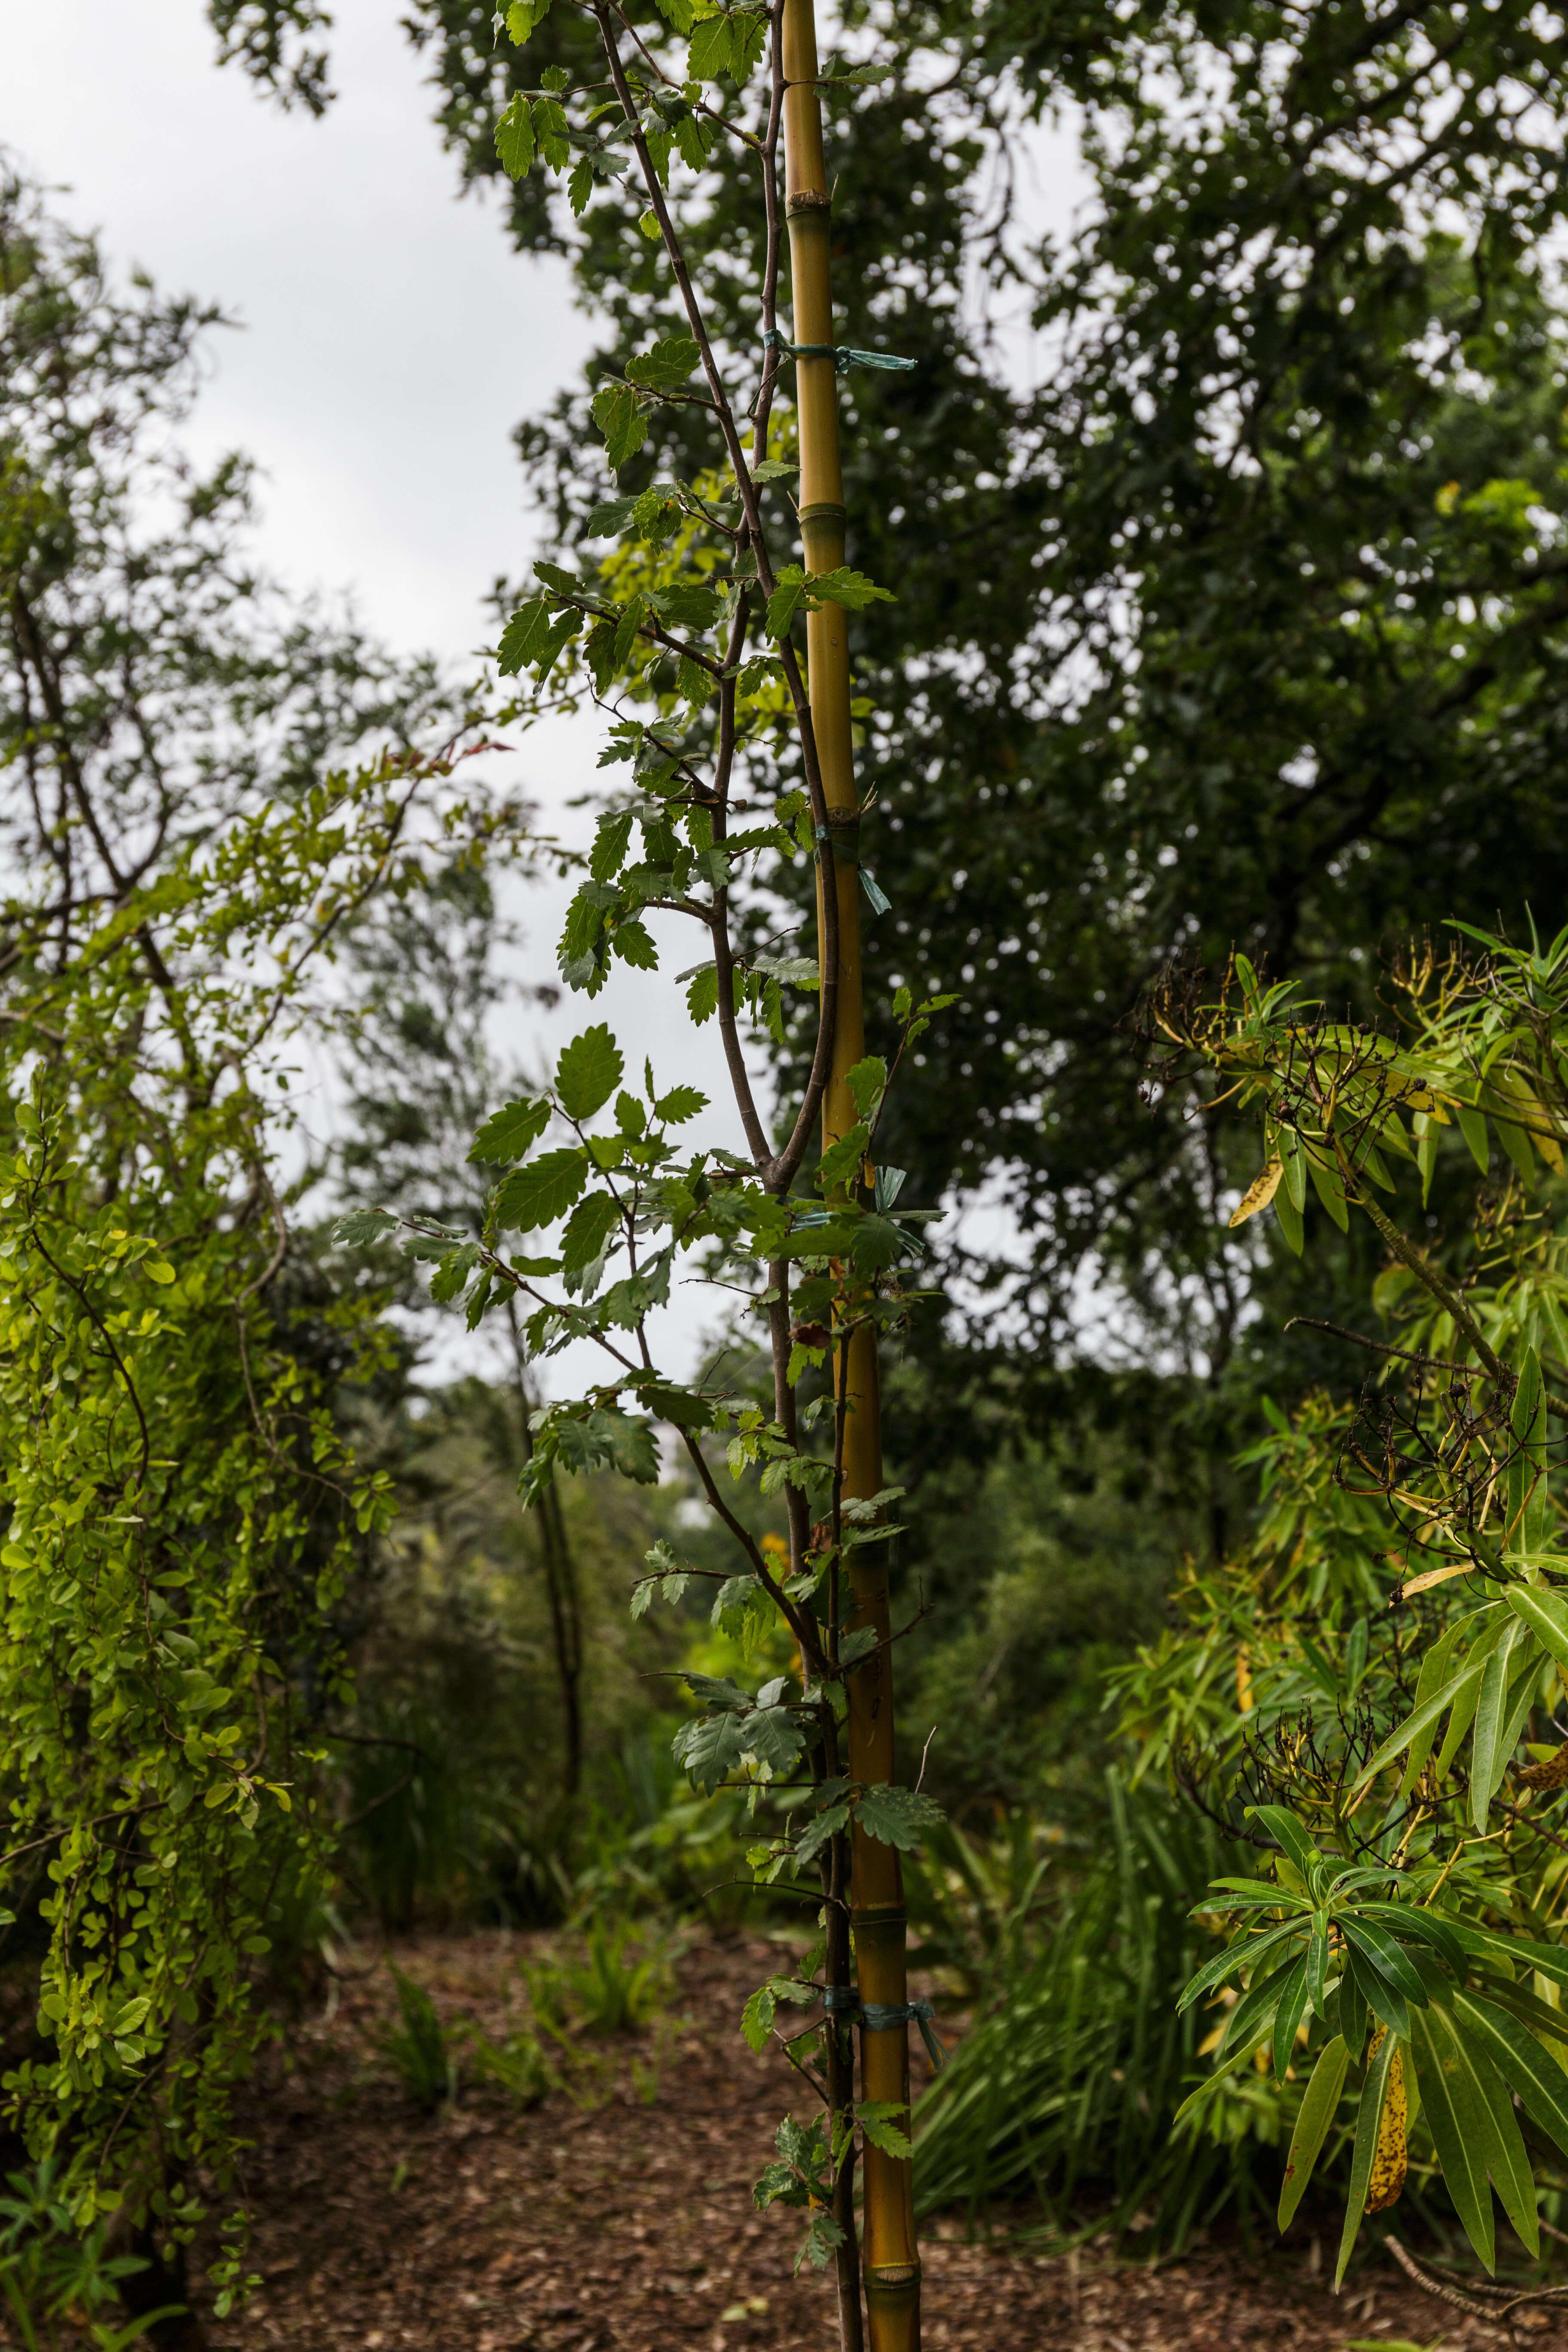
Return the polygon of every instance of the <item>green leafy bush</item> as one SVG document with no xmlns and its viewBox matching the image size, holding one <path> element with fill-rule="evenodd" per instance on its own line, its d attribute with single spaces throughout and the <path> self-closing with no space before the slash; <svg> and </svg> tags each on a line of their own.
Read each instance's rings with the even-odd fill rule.
<svg viewBox="0 0 1568 2352">
<path fill-rule="evenodd" d="M 1400 1025 L 1394 1036 L 1338 1022 L 1237 960 L 1217 995 L 1173 978 L 1156 1009 L 1177 1057 L 1197 1058 L 1263 1117 L 1263 1169 L 1235 1210 L 1235 1224 L 1270 1210 L 1288 1250 L 1364 1217 L 1387 1253 L 1365 1331 L 1329 1327 L 1371 1362 L 1360 1399 L 1276 1423 L 1259 1452 L 1271 1488 L 1258 1549 L 1229 1571 L 1190 1580 L 1178 1628 L 1121 1679 L 1149 1765 L 1165 1763 L 1253 1846 L 1246 1874 L 1220 1878 L 1201 1907 L 1235 1932 L 1193 1978 L 1184 2004 L 1220 2001 L 1227 2012 L 1205 2044 L 1215 2060 L 1185 2109 L 1201 2118 L 1237 2073 L 1310 2075 L 1292 2132 L 1278 2212 L 1285 2229 L 1326 2148 L 1350 2147 L 1349 2185 L 1336 2275 L 1351 2262 L 1365 2216 L 1392 2207 L 1411 2178 L 1441 2184 L 1482 2264 L 1497 2260 L 1493 2194 L 1531 2255 L 1539 2252 L 1537 2153 L 1568 2149 L 1568 1948 L 1561 1939 L 1562 1839 L 1547 1816 L 1568 1787 L 1568 1738 L 1558 1711 L 1568 1669 L 1568 1544 L 1560 1480 L 1567 1368 L 1568 932 L 1526 951 L 1484 936 L 1444 961 L 1425 948 L 1396 978 Z M 1480 1171 L 1472 1198 L 1450 1180 L 1446 1226 L 1427 1213 L 1442 1162 Z"/>
</svg>

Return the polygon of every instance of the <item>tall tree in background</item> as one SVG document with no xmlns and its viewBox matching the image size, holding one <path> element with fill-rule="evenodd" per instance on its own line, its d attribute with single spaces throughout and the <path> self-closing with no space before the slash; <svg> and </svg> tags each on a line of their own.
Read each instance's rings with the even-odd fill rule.
<svg viewBox="0 0 1568 2352">
<path fill-rule="evenodd" d="M 1528 0 L 1487 8 L 1340 6 L 1015 5 L 847 9 L 845 41 L 878 77 L 831 90 L 827 144 L 842 331 L 855 343 L 886 337 L 921 362 L 911 375 L 853 380 L 845 472 L 868 571 L 921 583 L 862 625 L 858 673 L 878 712 L 860 765 L 883 824 L 878 860 L 895 911 L 868 936 L 868 972 L 894 974 L 915 958 L 964 998 L 955 1026 L 924 1052 L 896 1113 L 897 1149 L 922 1198 L 987 1184 L 1009 1203 L 1024 1249 L 958 1257 L 992 1320 L 1001 1289 L 1047 1356 L 1074 1350 L 1073 1286 L 1086 1265 L 1120 1282 L 1153 1344 L 1169 1344 L 1173 1294 L 1206 1325 L 1210 1354 L 1233 1349 L 1249 1270 L 1217 1241 L 1226 1154 L 1173 1098 L 1150 1116 L 1122 1021 L 1147 979 L 1172 952 L 1221 959 L 1234 940 L 1333 995 L 1370 1002 L 1381 939 L 1452 915 L 1517 919 L 1523 886 L 1557 904 L 1567 878 L 1550 799 L 1563 733 L 1559 301 L 1545 252 L 1563 211 L 1563 116 L 1553 34 Z M 525 181 L 508 214 L 520 249 L 566 251 L 584 298 L 611 331 L 589 379 L 635 351 L 659 302 L 654 254 L 626 234 L 637 199 L 606 188 L 584 217 Z M 479 0 L 419 0 L 408 29 L 435 68 L 439 126 L 469 184 L 497 174 L 492 129 L 520 72 Z M 732 259 L 756 252 L 738 152 L 708 158 L 709 216 L 691 240 L 691 268 L 720 339 L 743 351 L 756 333 Z M 1079 130 L 1093 191 L 1068 249 L 1032 237 L 1016 193 L 1030 128 L 1059 108 Z M 284 92 L 324 103 L 320 10 L 226 3 L 214 12 L 232 51 Z M 601 494 L 584 461 L 584 391 L 519 436 L 567 536 Z M 985 319 L 1031 303 L 1047 360 L 1038 392 L 1012 390 L 987 340 Z M 592 39 L 584 14 L 558 8 L 536 34 L 540 58 L 577 68 Z M 633 479 L 679 467 L 689 419 L 657 424 Z"/>
<path fill-rule="evenodd" d="M 552 986 L 531 988 L 505 976 L 500 959 L 515 939 L 498 908 L 491 875 L 481 867 L 453 866 L 430 892 L 374 911 L 374 919 L 349 938 L 348 959 L 358 982 L 355 1009 L 341 1040 L 350 1132 L 340 1150 L 339 1187 L 343 1195 L 481 1233 L 496 1168 L 475 1160 L 468 1148 L 489 1104 L 525 1085 L 529 1073 L 497 1067 L 486 1024 L 498 1004 L 527 997 L 552 1003 L 560 992 Z M 562 1707 L 562 1793 L 569 1808 L 581 1789 L 584 1761 L 584 1609 L 581 1580 L 558 1490 L 552 1481 L 538 1494 L 526 1523 L 538 1550 Z M 516 1303 L 508 1303 L 503 1339 L 514 1411 L 495 1425 L 514 1478 L 532 1455 L 531 1420 L 542 1402 L 531 1383 Z"/>
</svg>

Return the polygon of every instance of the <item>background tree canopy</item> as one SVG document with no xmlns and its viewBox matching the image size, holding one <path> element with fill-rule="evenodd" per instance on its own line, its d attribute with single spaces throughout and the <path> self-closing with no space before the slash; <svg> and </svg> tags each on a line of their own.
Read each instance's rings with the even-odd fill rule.
<svg viewBox="0 0 1568 2352">
<path fill-rule="evenodd" d="M 858 624 L 859 673 L 878 716 L 861 763 L 876 797 L 875 866 L 894 904 L 868 949 L 877 981 L 910 970 L 964 996 L 899 1106 L 897 1151 L 928 1199 L 987 1184 L 1017 1221 L 1024 1255 L 954 1248 L 950 1264 L 981 1284 L 982 1314 L 1072 1356 L 1074 1285 L 1087 1264 L 1126 1292 L 1122 1335 L 1145 1358 L 1196 1323 L 1211 1361 L 1235 1346 L 1243 1266 L 1225 1267 L 1215 1212 L 1232 1171 L 1186 1097 L 1145 1104 L 1127 1014 L 1167 957 L 1220 961 L 1234 944 L 1363 1007 L 1373 1003 L 1380 946 L 1416 926 L 1560 904 L 1564 856 L 1550 803 L 1563 728 L 1562 308 L 1549 243 L 1564 203 L 1555 37 L 1533 6 L 1380 8 L 1359 5 L 847 10 L 843 49 L 879 78 L 831 94 L 837 278 L 847 339 L 914 356 L 911 374 L 853 376 L 846 459 L 856 562 L 900 593 Z M 606 340 L 588 380 L 662 324 L 657 257 L 630 229 L 636 200 L 604 182 L 579 219 L 534 176 L 508 190 L 506 222 L 520 251 L 562 250 Z M 437 123 L 466 184 L 500 178 L 493 126 L 520 68 L 469 0 L 420 0 L 408 31 L 432 66 Z M 211 12 L 231 51 L 285 97 L 324 103 L 321 11 L 258 4 Z M 520 452 L 564 541 L 575 537 L 605 488 L 588 464 L 587 386 L 519 429 Z M 1079 127 L 1093 188 L 1079 235 L 1063 246 L 1032 233 L 1020 190 L 1030 127 L 1052 116 Z M 740 164 L 716 150 L 697 259 L 702 296 L 740 349 L 756 336 L 731 257 L 760 232 L 741 201 Z M 1018 385 L 995 338 L 998 320 L 1024 303 L 1040 336 L 1037 383 Z M 562 9 L 535 36 L 540 61 L 574 61 L 592 29 Z M 631 485 L 678 466 L 679 420 L 665 416 Z"/>
</svg>

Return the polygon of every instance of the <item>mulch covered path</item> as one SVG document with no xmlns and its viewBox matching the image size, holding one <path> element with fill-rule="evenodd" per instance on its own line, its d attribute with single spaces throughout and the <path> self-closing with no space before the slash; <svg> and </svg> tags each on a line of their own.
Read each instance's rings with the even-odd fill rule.
<svg viewBox="0 0 1568 2352">
<path fill-rule="evenodd" d="M 663 2032 L 616 2046 L 594 2105 L 579 2107 L 559 2092 L 522 2114 L 490 2086 L 463 2087 L 455 2109 L 424 2117 L 380 2053 L 395 2000 L 384 1968 L 342 1982 L 329 2013 L 299 2028 L 255 2087 L 246 2125 L 256 2141 L 247 2182 L 257 2218 L 253 2266 L 265 2279 L 246 2314 L 211 2326 L 214 2352 L 739 2352 L 751 2346 L 832 2352 L 837 2341 L 830 2286 L 790 2274 L 797 2218 L 753 2213 L 748 2193 L 788 2097 L 782 2060 L 751 2055 L 737 2032 L 743 1995 L 781 1959 L 775 1948 L 746 1943 L 688 1948 Z M 1335 2297 L 1298 2254 L 1256 2268 L 1216 2246 L 1154 2270 L 1093 2252 L 1043 2260 L 1024 2247 L 968 2242 L 960 2225 L 938 2221 L 925 2235 L 927 2347 L 986 2347 L 986 2352 L 1235 2352 L 1251 2347 L 1339 2352 L 1350 2342 L 1443 2339 L 1447 2352 L 1508 2343 L 1502 2332 L 1448 2311 L 1408 2287 L 1381 2253 Z M 399 1948 L 397 1962 L 430 1991 L 445 2021 L 471 2021 L 498 2039 L 527 2018 L 515 1963 L 532 1940 L 499 1932 Z M 1521 2336 L 1549 2351 L 1568 2338 L 1544 2319 Z"/>
</svg>

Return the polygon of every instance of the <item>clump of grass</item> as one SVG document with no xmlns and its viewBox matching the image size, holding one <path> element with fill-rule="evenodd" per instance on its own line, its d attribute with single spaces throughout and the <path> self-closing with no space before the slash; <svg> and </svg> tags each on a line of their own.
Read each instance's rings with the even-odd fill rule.
<svg viewBox="0 0 1568 2352">
<path fill-rule="evenodd" d="M 475 2028 L 468 2029 L 468 2046 L 476 2072 L 507 2093 L 524 2110 L 538 2105 L 560 2079 L 549 2061 L 536 2034 L 522 2031 L 513 2032 L 499 2045 Z"/>
<path fill-rule="evenodd" d="M 391 2059 L 406 2090 L 428 2112 L 457 2096 L 457 2067 L 445 2032 L 428 1993 L 389 1962 L 398 1995 L 402 2022 L 384 2034 L 382 2046 Z"/>
<path fill-rule="evenodd" d="M 1020 1980 L 1037 1956 L 1049 1918 L 1047 1874 L 1061 1859 L 1060 1832 L 1054 1833 L 1021 1808 L 1001 1832 L 988 1841 L 968 1837 L 952 1822 L 935 1823 L 925 1832 L 923 1855 L 908 1857 L 903 1864 L 909 1919 L 921 1938 L 910 1953 L 910 1965 L 935 1970 L 968 2004 L 994 2001 Z"/>
<path fill-rule="evenodd" d="M 670 1966 L 668 1948 L 662 1941 L 648 1942 L 632 1925 L 596 1918 L 589 1926 L 582 1961 L 547 1958 L 521 1966 L 535 2017 L 542 2030 L 563 2044 L 578 2033 L 599 2039 L 642 2031 L 661 2013 L 668 1996 Z"/>
<path fill-rule="evenodd" d="M 1104 1848 L 1061 1901 L 1037 1958 L 1005 1984 L 1005 1999 L 975 2025 L 918 2105 L 916 2180 L 920 2210 L 1036 2197 L 1052 2231 L 1069 2232 L 1092 2218 L 1097 2227 L 1152 2227 L 1160 2244 L 1179 2244 L 1197 2223 L 1235 2198 L 1247 2210 L 1254 2200 L 1247 2149 L 1224 2137 L 1172 2137 L 1172 2116 L 1184 2096 L 1209 2021 L 1200 2006 L 1178 2018 L 1175 2006 L 1185 1982 L 1213 1947 L 1188 1915 L 1212 1878 L 1236 1863 L 1217 1832 L 1191 1807 L 1145 1790 L 1129 1794 L 1110 1773 L 1110 1832 Z"/>
</svg>

